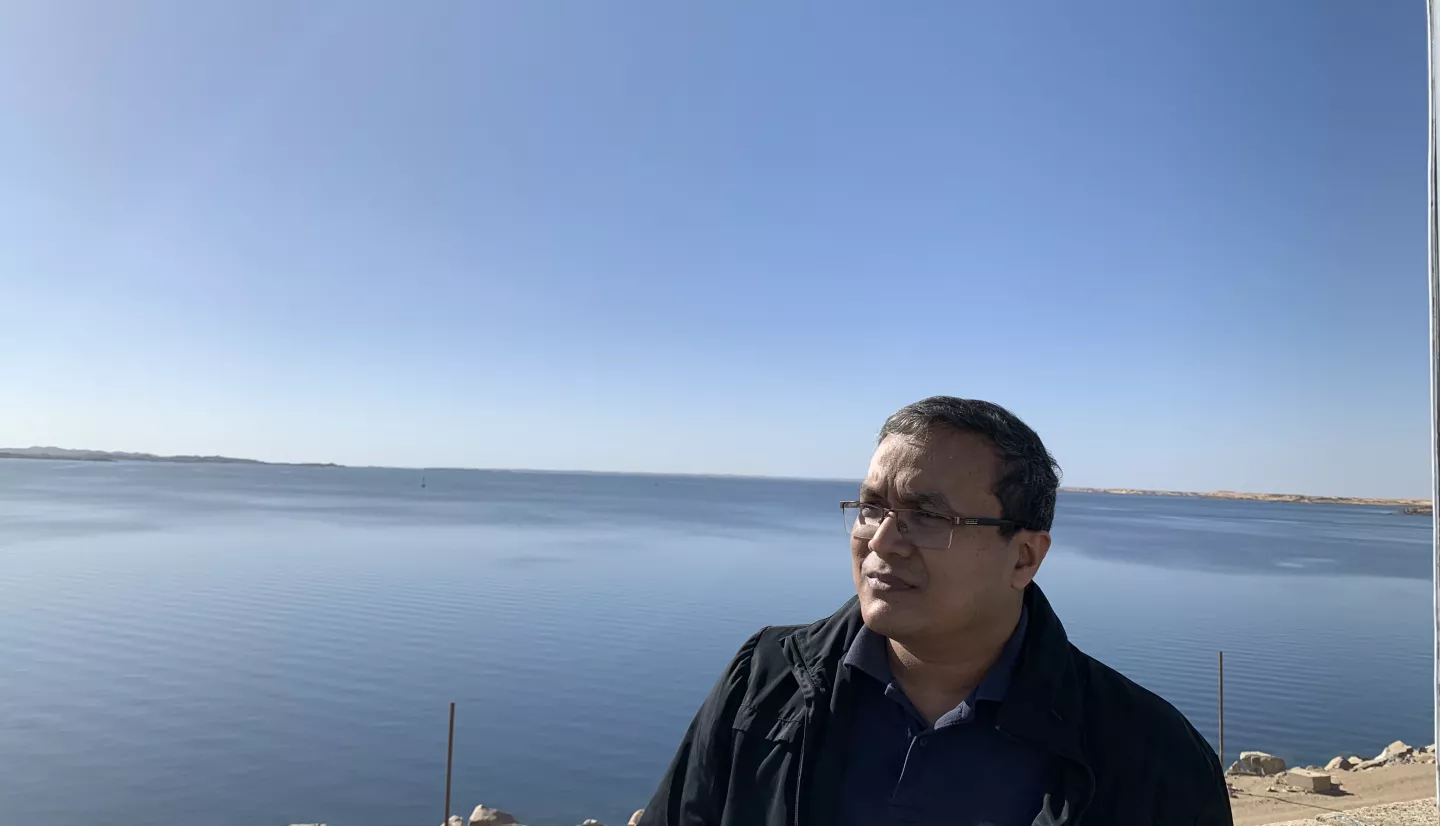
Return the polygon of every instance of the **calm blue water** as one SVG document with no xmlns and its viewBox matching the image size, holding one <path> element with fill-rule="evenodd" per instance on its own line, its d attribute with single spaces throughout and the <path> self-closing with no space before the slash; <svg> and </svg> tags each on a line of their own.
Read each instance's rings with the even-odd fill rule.
<svg viewBox="0 0 1440 826">
<path fill-rule="evenodd" d="M 616 825 L 646 802 L 692 712 L 741 641 L 761 625 L 809 621 L 829 613 L 850 595 L 849 562 L 837 504 L 854 486 L 831 482 L 456 471 L 419 471 L 0 460 L 0 823 L 212 824 L 217 826 L 327 822 L 334 826 L 438 824 L 442 806 L 448 701 L 457 701 L 454 810 L 466 812 L 480 801 L 512 811 L 533 826 L 570 826 L 589 816 Z M 1371 756 L 1394 738 L 1431 743 L 1430 520 L 1366 508 L 1062 493 L 1053 550 L 1039 578 L 1078 644 L 1174 702 L 1204 732 L 1216 731 L 1216 650 L 1226 651 L 1228 749 L 1263 748 L 1304 764 L 1351 752 Z"/>
</svg>

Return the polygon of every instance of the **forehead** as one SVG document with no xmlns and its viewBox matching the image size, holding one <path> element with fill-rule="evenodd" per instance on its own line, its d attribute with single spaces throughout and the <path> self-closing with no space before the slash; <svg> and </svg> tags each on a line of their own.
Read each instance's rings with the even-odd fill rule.
<svg viewBox="0 0 1440 826">
<path fill-rule="evenodd" d="M 926 498 L 924 494 L 940 493 L 953 507 L 961 510 L 980 507 L 995 501 L 993 489 L 998 469 L 998 457 L 993 445 L 977 434 L 940 428 L 922 436 L 887 435 L 872 456 L 864 487 L 884 496 L 893 505 L 913 502 Z"/>
</svg>

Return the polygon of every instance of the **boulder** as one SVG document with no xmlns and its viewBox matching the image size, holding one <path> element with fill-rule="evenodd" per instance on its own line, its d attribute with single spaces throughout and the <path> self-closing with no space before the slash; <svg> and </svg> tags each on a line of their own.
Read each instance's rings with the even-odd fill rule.
<svg viewBox="0 0 1440 826">
<path fill-rule="evenodd" d="M 1353 763 L 1348 758 L 1341 756 L 1337 756 L 1328 762 L 1325 767 L 1325 771 L 1348 771 L 1353 767 Z"/>
<path fill-rule="evenodd" d="M 595 819 L 587 819 L 581 823 L 580 826 L 604 826 L 601 822 Z"/>
<path fill-rule="evenodd" d="M 1398 740 L 1391 743 L 1382 753 L 1379 757 L 1383 757 L 1390 760 L 1398 760 L 1413 755 L 1415 750 L 1410 746 Z"/>
<path fill-rule="evenodd" d="M 444 826 L 466 826 L 464 819 L 457 815 L 451 815 Z"/>
<path fill-rule="evenodd" d="M 518 823 L 514 816 L 500 810 L 489 808 L 483 805 L 479 805 L 473 811 L 469 820 L 469 826 L 511 826 Z"/>
<path fill-rule="evenodd" d="M 1309 792 L 1327 792 L 1332 790 L 1334 786 L 1331 776 L 1327 773 L 1302 769 L 1295 769 L 1286 772 L 1282 778 L 1287 786 Z"/>
<path fill-rule="evenodd" d="M 1382 756 L 1374 759 L 1361 761 L 1353 766 L 1353 770 L 1362 771 L 1367 770 L 1387 765 L 1388 761 Z"/>
<path fill-rule="evenodd" d="M 635 812 L 628 821 L 627 826 L 639 826 L 642 817 L 644 813 L 644 809 Z"/>
<path fill-rule="evenodd" d="M 1433 754 L 1436 752 L 1436 744 L 1432 743 L 1432 744 L 1425 746 L 1422 751 Z"/>
<path fill-rule="evenodd" d="M 1286 765 L 1283 759 L 1267 753 L 1255 751 L 1240 752 L 1239 760 L 1235 763 L 1243 769 L 1240 773 L 1263 776 L 1273 776 L 1285 771 Z"/>
<path fill-rule="evenodd" d="M 1361 762 L 1363 762 L 1361 758 L 1356 755 L 1352 755 L 1348 758 L 1353 767 Z"/>
</svg>

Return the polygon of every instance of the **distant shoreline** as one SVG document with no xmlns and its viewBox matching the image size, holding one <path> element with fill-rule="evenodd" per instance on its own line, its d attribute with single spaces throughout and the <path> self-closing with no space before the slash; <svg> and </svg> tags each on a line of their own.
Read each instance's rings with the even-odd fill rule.
<svg viewBox="0 0 1440 826">
<path fill-rule="evenodd" d="M 1252 493 L 1228 491 L 1195 492 L 1118 488 L 1064 487 L 1061 491 L 1079 493 L 1180 497 L 1289 503 L 1363 505 L 1402 508 L 1406 514 L 1431 514 L 1431 500 L 1420 498 L 1377 498 L 1318 496 L 1295 494 Z M 351 466 L 334 463 L 305 463 L 277 462 L 214 455 L 206 456 L 187 455 L 167 456 L 146 453 L 73 449 L 50 447 L 31 447 L 27 448 L 0 448 L 0 459 L 106 462 L 129 461 L 198 464 L 233 464 L 299 467 L 344 468 Z M 515 472 L 596 474 L 607 475 L 613 472 L 597 471 L 567 471 L 488 468 L 483 470 Z M 419 471 L 468 470 L 473 468 L 393 468 Z M 698 474 L 616 473 L 615 475 L 661 476 Z M 774 477 L 744 477 L 723 474 L 721 478 L 778 478 Z"/>
<path fill-rule="evenodd" d="M 1320 496 L 1293 494 L 1251 493 L 1229 491 L 1193 492 L 1131 489 L 1117 489 L 1069 487 L 1060 489 L 1068 492 L 1125 495 L 1163 496 L 1289 503 L 1363 505 L 1405 508 L 1407 513 L 1431 513 L 1431 500 L 1422 498 L 1376 498 Z"/>
<path fill-rule="evenodd" d="M 266 465 L 301 467 L 344 467 L 333 463 L 297 463 L 267 462 L 259 460 L 221 456 L 197 456 L 191 455 L 169 456 L 133 452 L 84 450 L 44 447 L 25 448 L 0 448 L 0 459 L 19 459 L 49 461 L 76 461 L 99 462 L 136 461 L 143 462 Z"/>
</svg>

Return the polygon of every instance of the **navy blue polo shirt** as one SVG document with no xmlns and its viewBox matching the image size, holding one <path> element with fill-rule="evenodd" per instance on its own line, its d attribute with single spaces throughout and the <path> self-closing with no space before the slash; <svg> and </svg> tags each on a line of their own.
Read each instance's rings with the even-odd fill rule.
<svg viewBox="0 0 1440 826">
<path fill-rule="evenodd" d="M 1020 620 L 996 663 L 967 699 L 939 719 L 933 727 L 918 712 L 893 677 L 888 658 L 888 639 L 863 626 L 844 658 L 844 666 L 854 671 L 854 703 L 847 764 L 838 821 L 841 826 L 931 826 L 1029 826 L 1062 821 L 1039 817 L 1049 795 L 1051 817 L 1059 818 L 1062 806 L 1058 790 L 1059 774 L 1054 759 L 1042 749 L 998 731 L 995 722 L 1022 645 L 1029 617 L 1023 609 Z"/>
</svg>

